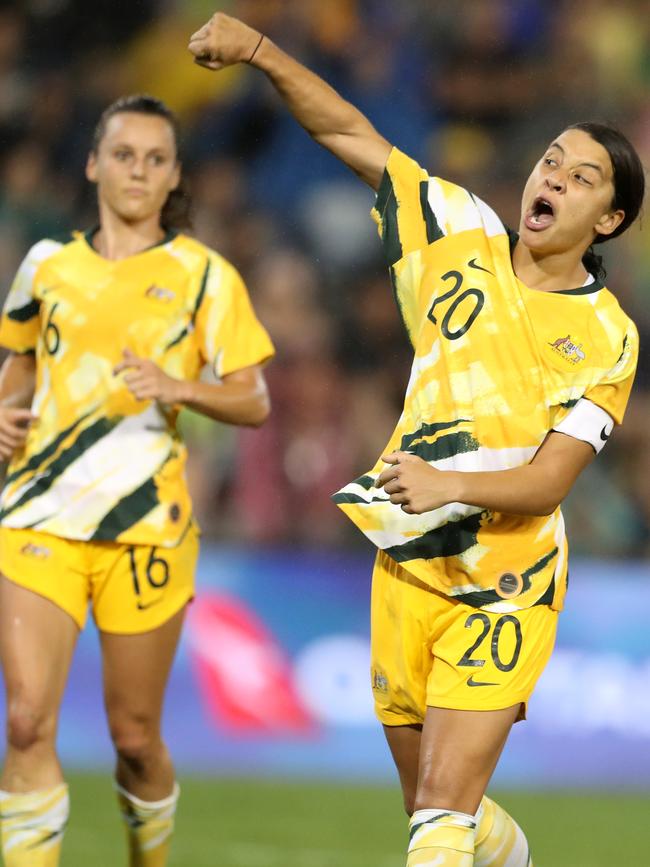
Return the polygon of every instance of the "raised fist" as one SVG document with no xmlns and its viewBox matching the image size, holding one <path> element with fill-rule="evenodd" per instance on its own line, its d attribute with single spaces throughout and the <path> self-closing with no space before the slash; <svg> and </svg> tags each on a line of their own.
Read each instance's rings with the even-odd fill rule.
<svg viewBox="0 0 650 867">
<path fill-rule="evenodd" d="M 218 70 L 236 63 L 250 61 L 262 38 L 261 34 L 241 21 L 219 11 L 202 27 L 191 36 L 188 48 L 193 55 L 196 63 L 212 70 Z"/>
</svg>

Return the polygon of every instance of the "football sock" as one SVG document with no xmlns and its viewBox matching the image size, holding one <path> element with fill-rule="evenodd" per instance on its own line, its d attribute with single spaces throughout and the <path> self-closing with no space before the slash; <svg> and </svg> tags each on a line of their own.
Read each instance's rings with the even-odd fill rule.
<svg viewBox="0 0 650 867">
<path fill-rule="evenodd" d="M 533 867 L 527 840 L 522 830 L 507 812 L 491 799 L 484 797 L 476 815 L 477 825 L 475 844 L 475 867 Z"/>
<path fill-rule="evenodd" d="M 68 786 L 63 783 L 51 788 L 27 793 L 15 793 L 0 791 L 0 826 L 4 861 L 5 867 L 58 867 L 62 841 L 69 813 Z"/>
<path fill-rule="evenodd" d="M 127 828 L 130 867 L 166 867 L 169 847 L 174 825 L 174 817 L 180 789 L 176 782 L 170 797 L 154 802 L 146 802 L 131 794 L 116 784 L 116 788 L 121 812 Z"/>
<path fill-rule="evenodd" d="M 476 825 L 474 816 L 462 813 L 439 809 L 417 810 L 412 816 L 409 823 L 410 839 L 408 851 L 407 867 L 471 867 L 474 863 L 474 840 Z"/>
</svg>

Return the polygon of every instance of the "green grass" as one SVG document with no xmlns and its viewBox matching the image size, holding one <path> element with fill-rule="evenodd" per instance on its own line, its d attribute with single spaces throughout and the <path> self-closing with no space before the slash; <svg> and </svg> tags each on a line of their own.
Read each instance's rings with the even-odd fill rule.
<svg viewBox="0 0 650 867">
<path fill-rule="evenodd" d="M 224 780 L 181 778 L 182 794 L 170 867 L 403 867 L 405 860 L 406 821 L 401 812 L 401 799 L 397 788 L 250 780 Z M 647 818 L 650 806 L 650 794 L 639 794 L 495 792 L 495 797 L 518 819 L 530 839 L 536 867 L 618 867 L 650 863 Z M 120 867 L 126 865 L 125 852 L 109 776 L 81 775 L 71 776 L 72 817 L 65 840 L 62 867 Z"/>
</svg>

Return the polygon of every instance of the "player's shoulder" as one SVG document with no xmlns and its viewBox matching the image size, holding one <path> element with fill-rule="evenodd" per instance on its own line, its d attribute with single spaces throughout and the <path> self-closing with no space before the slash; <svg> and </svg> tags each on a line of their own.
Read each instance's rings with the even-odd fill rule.
<svg viewBox="0 0 650 867">
<path fill-rule="evenodd" d="M 75 242 L 77 233 L 73 231 L 58 235 L 52 235 L 41 239 L 30 247 L 24 259 L 24 264 L 31 268 L 35 268 L 60 253 L 62 250 Z"/>
<path fill-rule="evenodd" d="M 616 294 L 609 289 L 605 284 L 597 294 L 594 306 L 596 312 L 600 319 L 606 318 L 609 325 L 619 329 L 622 333 L 629 333 L 633 336 L 638 334 L 635 322 L 625 310 Z"/>
<path fill-rule="evenodd" d="M 179 233 L 169 242 L 169 251 L 188 271 L 200 273 L 202 277 L 213 276 L 217 274 L 225 274 L 236 273 L 235 266 L 221 253 L 190 235 Z"/>
</svg>

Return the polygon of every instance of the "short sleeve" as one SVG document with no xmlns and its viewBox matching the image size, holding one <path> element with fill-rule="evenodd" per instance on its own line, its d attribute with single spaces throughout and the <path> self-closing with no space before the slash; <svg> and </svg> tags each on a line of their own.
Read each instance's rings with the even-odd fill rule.
<svg viewBox="0 0 650 867">
<path fill-rule="evenodd" d="M 615 364 L 599 382 L 585 393 L 585 397 L 608 413 L 616 424 L 621 424 L 629 398 L 637 366 L 639 350 L 639 339 L 637 329 L 632 321 L 628 320 L 627 330 L 622 340 L 620 354 Z"/>
<path fill-rule="evenodd" d="M 555 430 L 591 444 L 595 451 L 599 452 L 608 439 L 615 424 L 621 424 L 630 395 L 638 359 L 638 333 L 633 323 L 628 319 L 628 326 L 622 341 L 620 354 L 616 363 L 601 379 L 598 383 L 590 388 L 558 425 L 554 426 Z"/>
<path fill-rule="evenodd" d="M 38 269 L 42 262 L 60 248 L 61 244 L 45 239 L 32 247 L 20 266 L 7 296 L 0 321 L 0 345 L 18 353 L 24 353 L 34 351 L 38 342 L 40 302 L 36 296 L 36 277 Z"/>
<path fill-rule="evenodd" d="M 195 323 L 196 332 L 203 361 L 211 366 L 219 378 L 243 368 L 264 363 L 274 355 L 274 349 L 268 334 L 255 315 L 245 284 L 236 269 L 221 257 L 211 254 Z"/>
<path fill-rule="evenodd" d="M 405 256 L 424 248 L 448 236 L 471 230 L 479 230 L 489 236 L 506 233 L 505 227 L 496 214 L 480 199 L 462 187 L 437 177 L 432 177 L 415 161 L 394 147 L 388 159 L 372 213 L 378 226 L 388 264 L 392 266 Z"/>
</svg>

